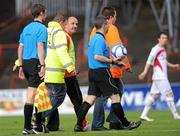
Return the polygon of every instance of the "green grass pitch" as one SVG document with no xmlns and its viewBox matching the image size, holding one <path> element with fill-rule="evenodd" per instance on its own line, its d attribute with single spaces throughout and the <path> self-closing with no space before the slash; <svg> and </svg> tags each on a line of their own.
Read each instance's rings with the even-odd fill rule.
<svg viewBox="0 0 180 136">
<path fill-rule="evenodd" d="M 64 130 L 65 131 L 53 132 L 47 134 L 43 134 L 43 135 L 54 136 L 180 136 L 180 120 L 174 120 L 171 115 L 170 111 L 151 111 L 150 113 L 150 117 L 154 118 L 156 120 L 153 122 L 143 122 L 140 128 L 132 130 L 124 130 L 114 131 L 116 130 L 108 131 L 103 131 L 99 132 L 95 131 L 81 132 L 74 132 L 73 129 L 76 119 L 74 114 L 66 115 L 60 115 L 61 121 L 61 126 Z M 23 116 L 18 116 L 20 117 L 0 117 L 0 136 L 17 136 L 21 135 L 22 130 L 23 126 Z M 130 111 L 126 112 L 126 114 L 129 120 L 135 121 L 139 119 L 140 112 L 136 111 Z M 88 122 L 91 122 L 92 116 L 92 114 L 88 114 Z M 108 127 L 108 124 L 105 124 L 106 127 Z"/>
</svg>

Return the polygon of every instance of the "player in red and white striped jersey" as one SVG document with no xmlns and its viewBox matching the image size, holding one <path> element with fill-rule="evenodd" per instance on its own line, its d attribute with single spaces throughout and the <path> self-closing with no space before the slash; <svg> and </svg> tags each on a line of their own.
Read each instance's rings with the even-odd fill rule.
<svg viewBox="0 0 180 136">
<path fill-rule="evenodd" d="M 142 120 L 149 121 L 153 121 L 153 119 L 149 118 L 147 115 L 153 103 L 160 95 L 164 95 L 166 97 L 166 101 L 169 108 L 173 115 L 174 119 L 180 119 L 180 115 L 177 112 L 177 110 L 175 106 L 173 92 L 170 85 L 167 74 L 167 67 L 178 68 L 179 68 L 179 64 L 173 64 L 167 61 L 167 56 L 165 48 L 165 46 L 168 40 L 168 35 L 164 32 L 160 32 L 159 36 L 158 37 L 158 44 L 153 47 L 151 51 L 147 61 L 143 72 L 139 75 L 139 79 L 142 80 L 144 79 L 147 74 L 150 67 L 151 66 L 153 67 L 153 71 L 152 80 L 153 80 L 150 92 L 150 96 L 148 100 L 145 105 L 144 109 L 140 117 Z"/>
</svg>

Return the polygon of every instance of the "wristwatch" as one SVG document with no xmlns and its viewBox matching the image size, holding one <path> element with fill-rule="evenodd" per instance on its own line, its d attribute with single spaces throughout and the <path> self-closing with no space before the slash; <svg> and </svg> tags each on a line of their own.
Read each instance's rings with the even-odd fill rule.
<svg viewBox="0 0 180 136">
<path fill-rule="evenodd" d="M 45 67 L 45 64 L 40 64 L 40 67 Z"/>
</svg>

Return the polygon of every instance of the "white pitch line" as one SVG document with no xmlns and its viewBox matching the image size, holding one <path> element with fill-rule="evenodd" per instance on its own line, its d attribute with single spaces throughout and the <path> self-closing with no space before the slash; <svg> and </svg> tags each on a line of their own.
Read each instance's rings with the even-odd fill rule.
<svg viewBox="0 0 180 136">
<path fill-rule="evenodd" d="M 180 130 L 178 129 L 174 129 L 170 130 L 138 130 L 138 132 L 180 132 Z M 119 132 L 118 133 L 120 132 L 121 133 L 128 133 L 126 132 L 130 133 L 137 132 L 136 130 L 106 130 L 108 131 L 104 131 L 102 132 L 113 133 L 111 132 L 115 133 Z M 98 132 L 96 133 L 101 132 L 103 131 L 101 131 L 88 131 L 91 132 L 96 132 L 94 133 Z"/>
</svg>

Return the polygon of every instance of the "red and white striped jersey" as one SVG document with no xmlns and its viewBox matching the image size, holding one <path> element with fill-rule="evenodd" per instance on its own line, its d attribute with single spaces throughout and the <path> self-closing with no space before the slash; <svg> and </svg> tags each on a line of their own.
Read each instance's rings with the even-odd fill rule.
<svg viewBox="0 0 180 136">
<path fill-rule="evenodd" d="M 152 80 L 158 80 L 167 79 L 167 55 L 164 47 L 160 47 L 158 44 L 156 45 L 152 48 L 147 61 L 146 63 L 152 65 L 153 67 L 153 71 Z"/>
</svg>

